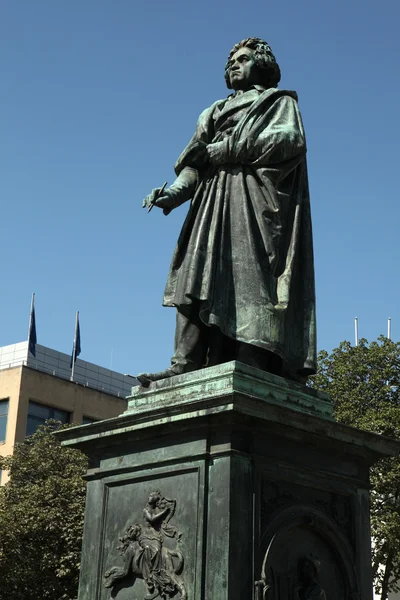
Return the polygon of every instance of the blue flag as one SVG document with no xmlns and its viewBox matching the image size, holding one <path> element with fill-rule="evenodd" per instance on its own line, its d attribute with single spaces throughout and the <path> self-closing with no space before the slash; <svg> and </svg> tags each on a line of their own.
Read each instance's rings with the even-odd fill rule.
<svg viewBox="0 0 400 600">
<path fill-rule="evenodd" d="M 36 352 L 37 337 L 36 330 L 35 310 L 34 305 L 34 294 L 32 294 L 32 300 L 31 305 L 30 318 L 28 338 L 28 350 L 35 358 Z"/>
<path fill-rule="evenodd" d="M 80 326 L 79 323 L 79 310 L 76 314 L 76 322 L 74 340 L 73 348 L 71 358 L 70 365 L 71 369 L 74 363 L 75 363 L 77 358 L 81 352 Z"/>
</svg>

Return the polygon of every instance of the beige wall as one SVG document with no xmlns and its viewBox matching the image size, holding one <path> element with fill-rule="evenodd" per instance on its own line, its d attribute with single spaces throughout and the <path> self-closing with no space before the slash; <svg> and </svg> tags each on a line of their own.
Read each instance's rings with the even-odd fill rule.
<svg viewBox="0 0 400 600">
<path fill-rule="evenodd" d="M 6 436 L 5 442 L 0 442 L 0 456 L 7 456 L 12 453 L 15 442 L 15 434 L 18 417 L 19 399 L 21 377 L 23 366 L 15 368 L 0 371 L 0 400 L 9 399 L 8 415 L 7 419 Z"/>
<path fill-rule="evenodd" d="M 124 399 L 95 390 L 76 383 L 61 379 L 24 366 L 0 371 L 0 399 L 9 398 L 9 406 L 6 435 L 6 443 L 0 443 L 0 455 L 6 456 L 12 454 L 15 443 L 23 441 L 25 437 L 29 400 L 34 401 L 44 405 L 71 412 L 71 423 L 81 424 L 83 416 L 98 420 L 111 418 L 119 415 L 126 410 L 127 403 Z M 7 475 L 3 472 L 2 485 L 6 481 Z"/>
<path fill-rule="evenodd" d="M 16 434 L 16 441 L 22 441 L 25 436 L 29 400 L 48 406 L 71 412 L 70 422 L 80 424 L 84 416 L 99 420 L 106 419 L 117 416 L 126 409 L 127 403 L 123 398 L 119 398 L 54 376 L 37 371 L 23 366 L 20 395 L 20 404 Z"/>
</svg>

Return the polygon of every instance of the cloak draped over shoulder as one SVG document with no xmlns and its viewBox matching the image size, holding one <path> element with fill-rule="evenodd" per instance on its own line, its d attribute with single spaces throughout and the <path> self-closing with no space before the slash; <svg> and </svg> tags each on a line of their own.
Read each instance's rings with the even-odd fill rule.
<svg viewBox="0 0 400 600">
<path fill-rule="evenodd" d="M 306 144 L 296 93 L 272 88 L 268 90 L 255 86 L 249 90 L 215 103 L 201 114 L 193 138 L 178 160 L 175 168 L 178 175 L 185 167 L 190 167 L 193 146 L 198 140 L 210 145 L 211 165 L 198 172 L 197 186 L 173 256 L 163 301 L 164 306 L 174 306 L 190 312 L 191 306 L 195 305 L 201 319 L 208 326 L 217 326 L 227 337 L 276 353 L 290 370 L 310 374 L 316 371 L 316 339 L 314 275 L 312 233 L 306 160 Z"/>
</svg>

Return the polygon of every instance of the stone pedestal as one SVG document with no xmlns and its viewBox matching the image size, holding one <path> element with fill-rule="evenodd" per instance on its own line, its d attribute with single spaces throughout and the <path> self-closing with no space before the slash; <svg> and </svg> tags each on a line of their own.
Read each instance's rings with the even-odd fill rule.
<svg viewBox="0 0 400 600">
<path fill-rule="evenodd" d="M 312 598 L 322 598 L 324 589 L 328 600 L 355 598 L 371 600 L 369 504 L 369 466 L 380 456 L 398 454 L 397 442 L 333 422 L 329 396 L 236 362 L 231 362 L 153 384 L 148 388 L 134 388 L 127 411 L 120 417 L 60 432 L 63 443 L 82 449 L 90 458 L 79 600 L 141 600 L 148 596 L 170 598 L 196 600 L 296 600 L 299 591 L 298 568 L 303 569 L 305 556 L 319 571 L 319 583 Z M 115 577 L 115 585 L 106 589 L 105 582 L 111 583 Z M 160 490 L 149 498 L 152 490 Z"/>
</svg>

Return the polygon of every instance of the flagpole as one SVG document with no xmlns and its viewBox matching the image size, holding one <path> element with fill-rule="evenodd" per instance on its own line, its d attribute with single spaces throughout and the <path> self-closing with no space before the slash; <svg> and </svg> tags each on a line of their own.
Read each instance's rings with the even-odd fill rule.
<svg viewBox="0 0 400 600">
<path fill-rule="evenodd" d="M 76 354 L 77 330 L 79 315 L 79 311 L 77 311 L 76 314 L 75 330 L 74 339 L 73 349 L 72 364 L 71 381 L 75 380 L 74 379 L 74 374 L 76 358 Z"/>
<path fill-rule="evenodd" d="M 33 314 L 34 304 L 35 293 L 32 293 L 31 303 L 30 314 L 29 322 L 28 335 L 27 354 L 26 358 L 26 362 L 28 362 L 29 358 L 29 346 L 31 330 Z"/>
</svg>

